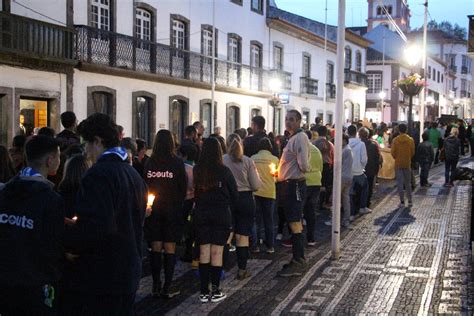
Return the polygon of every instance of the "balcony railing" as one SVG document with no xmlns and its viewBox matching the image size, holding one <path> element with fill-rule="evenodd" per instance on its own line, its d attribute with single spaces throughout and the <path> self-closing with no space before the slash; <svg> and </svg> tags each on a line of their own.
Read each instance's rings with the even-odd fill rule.
<svg viewBox="0 0 474 316">
<path fill-rule="evenodd" d="M 449 68 L 449 70 L 455 74 L 456 72 L 457 74 L 457 66 L 453 65 L 450 65 Z"/>
<path fill-rule="evenodd" d="M 74 56 L 73 52 L 74 30 L 65 27 L 36 20 L 0 11 L 0 51 L 12 53 L 27 57 L 51 59 L 56 60 L 72 60 Z"/>
<path fill-rule="evenodd" d="M 326 98 L 333 99 L 337 98 L 336 97 L 336 88 L 335 84 L 331 83 L 326 83 Z"/>
<path fill-rule="evenodd" d="M 466 66 L 462 66 L 461 69 L 461 74 L 467 74 L 468 72 L 468 67 Z"/>
<path fill-rule="evenodd" d="M 146 41 L 129 36 L 85 26 L 76 26 L 76 58 L 82 62 L 154 74 L 197 82 L 211 84 L 212 62 L 212 57 L 188 51 L 178 49 L 162 44 Z M 278 76 L 282 82 L 283 89 L 291 90 L 291 73 L 280 71 L 271 71 L 260 68 L 253 68 L 249 66 L 224 60 L 216 60 L 215 67 L 215 80 L 217 85 L 233 88 L 270 92 L 269 83 L 271 78 Z"/>
<path fill-rule="evenodd" d="M 318 95 L 318 80 L 313 79 L 305 77 L 301 77 L 300 80 L 300 90 L 302 94 Z"/>
<path fill-rule="evenodd" d="M 361 86 L 367 86 L 367 75 L 363 73 L 355 71 L 349 69 L 345 69 L 344 72 L 345 75 L 344 82 L 349 84 L 353 84 Z"/>
<path fill-rule="evenodd" d="M 465 90 L 461 90 L 460 93 L 460 97 L 463 98 L 470 98 L 471 95 L 469 91 Z"/>
</svg>

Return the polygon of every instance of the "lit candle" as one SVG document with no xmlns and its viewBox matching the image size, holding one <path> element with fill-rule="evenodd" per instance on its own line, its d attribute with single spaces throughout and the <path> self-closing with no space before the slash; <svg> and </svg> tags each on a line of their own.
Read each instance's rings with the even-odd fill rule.
<svg viewBox="0 0 474 316">
<path fill-rule="evenodd" d="M 271 163 L 269 166 L 271 175 L 276 176 L 277 172 L 276 164 L 275 163 Z"/>
<path fill-rule="evenodd" d="M 78 217 L 76 216 L 75 215 L 72 219 L 74 222 L 77 221 Z"/>
<path fill-rule="evenodd" d="M 154 194 L 150 194 L 148 195 L 147 208 L 151 208 L 155 199 L 155 195 Z"/>
</svg>

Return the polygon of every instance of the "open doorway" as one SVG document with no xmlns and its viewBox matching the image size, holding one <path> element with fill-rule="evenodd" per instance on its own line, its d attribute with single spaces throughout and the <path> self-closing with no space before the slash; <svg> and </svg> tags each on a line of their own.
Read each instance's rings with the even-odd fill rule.
<svg viewBox="0 0 474 316">
<path fill-rule="evenodd" d="M 48 99 L 26 98 L 21 97 L 20 100 L 19 123 L 17 134 L 20 134 L 28 136 L 35 134 L 36 131 L 42 127 L 50 126 L 50 109 Z"/>
</svg>

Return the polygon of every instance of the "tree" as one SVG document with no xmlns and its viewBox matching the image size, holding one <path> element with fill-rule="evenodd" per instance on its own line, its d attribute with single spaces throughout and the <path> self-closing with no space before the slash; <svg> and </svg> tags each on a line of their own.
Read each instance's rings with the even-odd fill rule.
<svg viewBox="0 0 474 316">
<path fill-rule="evenodd" d="M 460 26 L 456 23 L 454 26 L 448 21 L 443 21 L 439 23 L 434 20 L 432 20 L 428 22 L 427 26 L 428 30 L 439 30 L 444 32 L 458 39 L 462 40 L 466 40 L 467 36 L 467 32 L 466 28 Z M 415 31 L 422 31 L 424 27 L 420 27 L 415 29 L 413 30 Z"/>
</svg>

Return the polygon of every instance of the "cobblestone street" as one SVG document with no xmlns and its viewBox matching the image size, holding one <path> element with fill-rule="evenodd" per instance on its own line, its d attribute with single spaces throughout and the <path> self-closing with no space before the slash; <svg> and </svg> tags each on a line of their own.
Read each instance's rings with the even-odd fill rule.
<svg viewBox="0 0 474 316">
<path fill-rule="evenodd" d="M 152 299 L 149 295 L 151 288 L 151 276 L 145 276 L 142 280 L 136 306 L 138 315 L 161 314 L 180 315 L 187 314 L 236 315 L 249 314 L 253 315 L 306 314 L 397 314 L 421 315 L 453 313 L 471 314 L 474 308 L 471 281 L 470 227 L 471 219 L 471 181 L 457 182 L 455 188 L 444 188 L 444 165 L 432 168 L 430 182 L 434 185 L 429 189 L 417 187 L 415 191 L 413 209 L 398 209 L 399 200 L 392 181 L 380 181 L 375 198 L 374 212 L 357 219 L 353 230 L 345 230 L 342 234 L 342 255 L 339 261 L 331 261 L 330 244 L 330 228 L 324 225 L 327 215 L 318 216 L 318 247 L 307 248 L 306 257 L 311 267 L 304 276 L 292 278 L 278 278 L 275 273 L 290 259 L 291 249 L 279 248 L 274 255 L 261 254 L 253 257 L 248 263 L 253 276 L 245 281 L 235 281 L 236 267 L 227 272 L 222 287 L 228 298 L 219 303 L 202 304 L 198 302 L 199 281 L 189 264 L 179 262 L 175 274 L 176 284 L 183 292 L 173 300 Z M 464 164 L 470 167 L 474 165 L 471 161 L 464 160 Z"/>
</svg>

